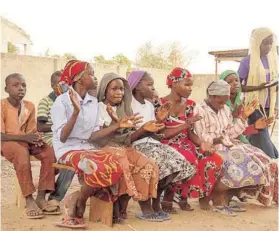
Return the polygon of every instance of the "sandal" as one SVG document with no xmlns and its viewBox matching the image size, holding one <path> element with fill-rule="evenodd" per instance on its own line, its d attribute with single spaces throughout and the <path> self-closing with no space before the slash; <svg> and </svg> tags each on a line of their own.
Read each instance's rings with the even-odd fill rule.
<svg viewBox="0 0 279 231">
<path fill-rule="evenodd" d="M 153 222 L 160 222 L 164 221 L 164 220 L 155 214 L 154 213 L 152 214 L 136 214 L 136 218 L 137 218 L 148 221 Z"/>
<path fill-rule="evenodd" d="M 167 213 L 163 211 L 160 211 L 156 213 L 156 215 L 164 220 L 170 220 L 171 218 L 168 213 Z"/>
<path fill-rule="evenodd" d="M 60 215 L 61 213 L 60 208 L 58 204 L 58 203 L 53 200 L 49 201 L 39 202 L 36 201 L 37 204 L 40 209 L 42 210 L 43 214 L 48 215 Z"/>
<path fill-rule="evenodd" d="M 173 202 L 166 201 L 162 201 L 161 204 L 162 210 L 167 213 L 172 214 L 177 214 L 177 210 L 173 207 Z"/>
<path fill-rule="evenodd" d="M 234 200 L 232 200 L 229 202 L 229 206 L 232 211 L 237 212 L 245 212 L 246 210 L 241 204 Z"/>
<path fill-rule="evenodd" d="M 224 215 L 228 215 L 234 217 L 238 215 L 232 211 L 228 206 L 216 206 L 213 208 L 213 212 L 216 212 Z"/>
<path fill-rule="evenodd" d="M 44 217 L 44 216 L 43 212 L 39 209 L 29 209 L 25 208 L 25 216 L 29 219 L 40 219 Z M 37 212 L 40 214 L 38 215 L 31 215 L 33 211 L 34 212 L 36 213 Z"/>
<path fill-rule="evenodd" d="M 81 218 L 65 218 L 64 220 L 63 218 L 61 222 L 57 222 L 53 224 L 57 226 L 60 227 L 75 229 L 86 228 L 87 226 L 83 221 L 83 219 Z"/>
</svg>

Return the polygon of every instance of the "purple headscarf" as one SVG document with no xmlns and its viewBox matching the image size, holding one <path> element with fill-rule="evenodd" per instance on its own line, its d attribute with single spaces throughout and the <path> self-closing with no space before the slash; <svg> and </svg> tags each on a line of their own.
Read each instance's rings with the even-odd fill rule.
<svg viewBox="0 0 279 231">
<path fill-rule="evenodd" d="M 128 78 L 128 82 L 132 91 L 133 91 L 138 84 L 141 80 L 143 77 L 145 73 L 145 71 L 139 70 L 135 70 L 137 71 L 132 71 L 129 76 Z"/>
</svg>

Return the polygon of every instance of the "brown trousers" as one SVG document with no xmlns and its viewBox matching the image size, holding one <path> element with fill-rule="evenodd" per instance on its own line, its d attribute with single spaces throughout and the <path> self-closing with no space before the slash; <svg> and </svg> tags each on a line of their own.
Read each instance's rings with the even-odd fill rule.
<svg viewBox="0 0 279 231">
<path fill-rule="evenodd" d="M 34 193 L 36 190 L 33 182 L 31 169 L 30 156 L 34 150 L 30 151 L 30 147 L 27 143 L 21 142 L 1 142 L 2 154 L 7 160 L 13 163 L 22 193 L 24 197 Z M 55 161 L 55 157 L 53 148 L 46 145 L 45 147 L 36 149 L 38 150 L 35 151 L 39 153 L 34 156 L 41 161 L 41 165 L 39 181 L 38 188 L 39 191 L 53 191 L 55 183 L 55 169 L 51 166 Z"/>
</svg>

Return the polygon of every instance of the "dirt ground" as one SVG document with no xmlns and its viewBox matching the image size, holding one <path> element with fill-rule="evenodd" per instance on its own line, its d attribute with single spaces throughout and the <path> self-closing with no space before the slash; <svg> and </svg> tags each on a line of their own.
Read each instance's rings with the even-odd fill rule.
<svg viewBox="0 0 279 231">
<path fill-rule="evenodd" d="M 192 212 L 185 212 L 181 211 L 176 215 L 172 215 L 172 220 L 161 223 L 154 223 L 142 221 L 135 218 L 135 214 L 140 212 L 139 207 L 135 202 L 130 202 L 128 209 L 128 218 L 124 225 L 115 225 L 112 229 L 100 223 L 89 223 L 88 230 L 109 231 L 109 230 L 120 231 L 178 231 L 233 231 L 278 231 L 278 208 L 275 204 L 268 208 L 264 207 L 255 201 L 250 200 L 245 204 L 247 211 L 243 213 L 239 213 L 238 217 L 230 217 L 210 212 L 205 212 L 199 209 L 197 200 L 193 200 L 189 203 L 196 209 Z M 24 216 L 23 210 L 19 210 L 15 205 L 15 196 L 14 191 L 15 189 L 13 180 L 14 172 L 12 165 L 2 157 L 1 160 L 2 167 L 1 178 L 1 197 L 2 195 L 1 205 L 2 231 L 35 231 L 39 230 L 44 231 L 57 231 L 70 230 L 55 227 L 52 223 L 60 220 L 63 216 L 47 216 L 41 220 L 34 220 L 26 219 Z M 38 178 L 39 171 L 40 167 L 39 163 L 32 162 L 32 167 L 34 179 Z M 75 178 L 70 188 L 70 192 L 79 188 L 78 180 Z M 88 207 L 85 216 L 86 221 L 88 221 Z M 276 136 L 274 137 L 274 141 L 278 139 L 277 132 Z M 275 142 L 277 147 L 279 143 Z"/>
</svg>

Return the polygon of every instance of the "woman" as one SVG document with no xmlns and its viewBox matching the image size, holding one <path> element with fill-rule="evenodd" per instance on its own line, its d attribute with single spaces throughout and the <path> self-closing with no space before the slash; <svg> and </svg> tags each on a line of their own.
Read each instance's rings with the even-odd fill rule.
<svg viewBox="0 0 279 231">
<path fill-rule="evenodd" d="M 243 195 L 252 195 L 254 192 L 256 196 L 263 185 L 267 185 L 268 180 L 266 178 L 261 164 L 249 148 L 238 140 L 239 135 L 242 134 L 246 127 L 246 120 L 250 114 L 252 114 L 256 107 L 256 103 L 252 103 L 252 105 L 248 107 L 244 107 L 242 112 L 238 116 L 234 125 L 231 111 L 225 104 L 229 98 L 230 92 L 230 85 L 223 80 L 216 80 L 210 84 L 207 90 L 208 98 L 201 102 L 201 104 L 195 108 L 195 113 L 199 114 L 203 118 L 195 123 L 195 131 L 200 138 L 214 145 L 219 155 L 222 155 L 224 162 L 224 173 L 220 180 L 222 184 L 222 194 L 217 189 L 213 199 L 214 204 L 219 206 L 215 207 L 217 212 L 227 210 L 226 206 L 228 203 L 229 193 L 243 197 Z M 218 207 L 222 205 L 226 207 Z M 260 199 L 259 201 L 263 203 Z"/>
<path fill-rule="evenodd" d="M 123 127 L 130 127 L 134 125 L 127 122 L 125 118 L 114 126 L 106 129 L 100 130 L 97 122 L 98 108 L 98 104 L 97 99 L 88 94 L 88 90 L 96 88 L 96 82 L 94 79 L 94 71 L 89 63 L 73 60 L 67 63 L 61 75 L 60 84 L 57 89 L 60 94 L 62 90 L 67 91 L 57 98 L 51 110 L 51 116 L 53 123 L 52 129 L 53 133 L 53 145 L 58 162 L 73 167 L 78 173 L 83 174 L 84 181 L 80 191 L 73 193 L 66 201 L 66 218 L 61 222 L 57 224 L 58 226 L 76 228 L 85 226 L 82 220 L 86 205 L 87 198 L 100 191 L 103 195 L 103 199 L 115 201 L 118 195 L 113 189 L 115 184 L 117 184 L 122 174 L 122 170 L 117 160 L 117 154 L 118 150 L 99 150 L 93 142 Z"/>
<path fill-rule="evenodd" d="M 149 132 L 157 132 L 164 127 L 162 124 L 157 124 L 153 121 L 150 121 L 137 130 L 131 129 L 125 129 L 119 130 L 115 133 L 104 139 L 108 146 L 117 147 L 125 152 L 126 157 L 129 161 L 130 167 L 124 169 L 124 177 L 126 174 L 126 178 L 128 189 L 124 188 L 119 188 L 120 201 L 120 211 L 124 219 L 126 216 L 126 209 L 130 197 L 138 201 L 143 213 L 141 214 L 137 214 L 136 217 L 143 220 L 159 222 L 168 219 L 165 214 L 160 214 L 155 211 L 154 210 L 151 204 L 151 198 L 157 198 L 158 170 L 158 166 L 151 160 L 131 147 L 132 142 Z M 133 115 L 131 107 L 132 94 L 127 80 L 114 73 L 109 73 L 104 75 L 101 81 L 97 95 L 99 102 L 99 123 L 100 127 L 105 128 L 111 126 L 119 120 L 127 116 Z"/>
<path fill-rule="evenodd" d="M 181 200 L 179 201 L 179 205 L 182 210 L 192 210 L 190 206 L 187 202 L 187 197 L 200 198 L 200 205 L 201 209 L 209 210 L 210 195 L 220 173 L 223 161 L 221 157 L 214 153 L 214 149 L 212 145 L 199 139 L 193 132 L 192 128 L 193 124 L 201 118 L 198 116 L 193 116 L 193 110 L 195 106 L 195 102 L 188 99 L 191 93 L 193 84 L 192 75 L 185 69 L 177 67 L 167 76 L 167 84 L 171 91 L 169 94 L 161 99 L 162 106 L 168 102 L 172 103 L 169 116 L 164 121 L 166 128 L 163 132 L 163 139 L 160 141 L 164 144 L 167 144 L 179 151 L 196 169 L 196 175 L 185 183 L 181 185 Z M 176 188 L 175 187 L 166 191 L 163 199 L 162 206 L 166 211 L 173 211 L 172 204 Z"/>
<path fill-rule="evenodd" d="M 274 113 L 276 98 L 276 87 L 278 83 L 267 84 L 278 76 L 278 58 L 274 33 L 269 28 L 258 28 L 252 31 L 250 44 L 249 55 L 241 61 L 238 71 L 243 91 L 246 95 L 245 97 L 247 102 L 251 102 L 254 99 L 259 99 L 261 107 L 254 112 L 249 118 L 249 124 L 254 124 L 257 120 L 265 115 L 273 117 Z M 266 128 L 259 131 L 260 133 L 249 136 L 248 138 L 251 144 L 263 150 L 270 158 L 278 158 L 278 152 L 271 140 L 269 135 L 268 128 Z"/>
<path fill-rule="evenodd" d="M 220 74 L 219 79 L 224 80 L 231 86 L 230 91 L 230 97 L 226 104 L 230 109 L 232 113 L 233 117 L 238 115 L 243 105 L 242 97 L 242 93 L 239 80 L 239 76 L 238 75 L 235 71 L 231 70 L 226 70 Z M 258 134 L 260 129 L 261 130 L 269 127 L 273 121 L 273 118 L 269 118 L 261 117 L 253 124 L 247 127 L 243 134 L 242 133 L 239 137 L 242 143 L 249 144 L 248 140 L 245 136 L 254 134 Z M 234 117 L 233 122 L 235 123 L 236 119 Z"/>
<path fill-rule="evenodd" d="M 168 187 L 171 182 L 179 182 L 190 178 L 195 175 L 195 169 L 178 151 L 165 144 L 163 144 L 158 141 L 159 137 L 153 134 L 147 134 L 146 136 L 133 142 L 133 144 L 136 149 L 155 161 L 155 162 L 159 167 L 159 180 L 165 183 L 158 187 L 158 193 L 156 201 L 153 208 L 156 211 L 161 213 L 160 204 L 159 202 L 161 194 L 166 187 Z M 157 115 L 155 118 L 155 109 L 151 102 L 147 100 L 152 97 L 154 93 L 154 79 L 145 71 L 138 70 L 132 72 L 128 78 L 128 82 L 133 93 L 132 104 L 132 109 L 134 113 L 139 113 L 143 118 L 144 123 L 151 121 L 163 121 L 168 115 L 171 105 L 170 103 L 160 107 L 157 111 Z"/>
<path fill-rule="evenodd" d="M 262 204 L 267 206 L 271 205 L 272 200 L 277 202 L 278 190 L 277 191 L 278 185 L 278 167 L 276 161 L 272 161 L 272 159 L 267 156 L 262 150 L 255 147 L 249 143 L 242 133 L 238 138 L 234 140 L 234 143 L 241 145 L 248 154 L 253 156 L 254 159 L 259 165 L 262 168 L 266 178 L 268 180 L 267 185 L 262 188 L 260 192 L 258 197 Z M 238 76 L 236 72 L 231 70 L 227 70 L 227 71 L 222 72 L 218 79 L 225 80 L 230 86 L 230 97 L 226 104 L 230 109 L 233 115 L 238 116 L 238 106 L 242 106 L 241 95 L 241 90 Z M 271 119 L 267 119 L 263 118 L 258 119 L 253 126 L 257 132 L 261 129 L 267 128 L 272 122 L 272 117 Z M 236 120 L 234 117 L 233 121 L 235 124 Z"/>
</svg>

